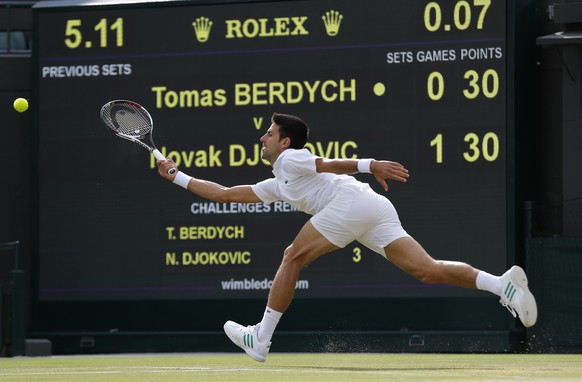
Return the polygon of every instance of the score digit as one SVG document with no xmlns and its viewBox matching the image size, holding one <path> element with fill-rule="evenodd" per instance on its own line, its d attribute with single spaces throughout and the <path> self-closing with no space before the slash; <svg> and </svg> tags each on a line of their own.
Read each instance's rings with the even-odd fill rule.
<svg viewBox="0 0 582 382">
<path fill-rule="evenodd" d="M 487 11 L 491 4 L 491 0 L 474 0 L 473 2 L 474 6 L 481 7 L 483 7 L 482 8 L 479 14 L 477 25 L 477 29 L 483 29 L 483 25 L 485 16 L 487 12 Z"/>
<path fill-rule="evenodd" d="M 78 47 L 81 43 L 82 39 L 82 35 L 79 29 L 81 25 L 81 20 L 78 19 L 68 20 L 67 21 L 65 32 L 65 36 L 70 36 L 65 39 L 65 45 L 69 48 L 74 49 Z"/>
<path fill-rule="evenodd" d="M 353 262 L 357 263 L 361 261 L 362 257 L 361 254 L 361 250 L 359 247 L 355 247 L 353 250 L 354 255 L 352 258 Z"/>
<path fill-rule="evenodd" d="M 443 75 L 439 72 L 436 71 L 429 74 L 427 81 L 427 92 L 428 96 L 431 100 L 436 101 L 440 100 L 443 96 L 444 92 L 444 88 L 445 88 Z"/>
<path fill-rule="evenodd" d="M 438 133 L 435 137 L 430 143 L 430 147 L 435 147 L 436 151 L 436 163 L 443 163 L 443 138 L 442 133 Z"/>
</svg>

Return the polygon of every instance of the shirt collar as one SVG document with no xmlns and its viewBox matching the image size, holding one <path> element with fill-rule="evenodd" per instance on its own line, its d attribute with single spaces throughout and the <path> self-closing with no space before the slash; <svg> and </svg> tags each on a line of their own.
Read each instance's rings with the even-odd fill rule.
<svg viewBox="0 0 582 382">
<path fill-rule="evenodd" d="M 273 169 L 272 171 L 275 176 L 279 173 L 282 161 L 282 158 L 286 155 L 292 150 L 294 150 L 295 149 L 290 149 L 288 148 L 281 152 L 273 165 Z"/>
</svg>

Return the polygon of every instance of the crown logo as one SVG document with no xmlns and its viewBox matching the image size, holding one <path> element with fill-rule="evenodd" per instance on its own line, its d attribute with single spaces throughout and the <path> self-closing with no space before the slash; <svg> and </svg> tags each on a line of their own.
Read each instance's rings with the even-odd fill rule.
<svg viewBox="0 0 582 382">
<path fill-rule="evenodd" d="M 195 33 L 197 40 L 202 43 L 207 41 L 209 37 L 210 32 L 213 22 L 209 19 L 205 17 L 199 17 L 192 23 Z"/>
<path fill-rule="evenodd" d="M 339 12 L 334 10 L 331 10 L 326 12 L 324 16 L 322 16 L 326 31 L 329 36 L 336 36 L 339 32 L 340 25 L 343 17 Z"/>
</svg>

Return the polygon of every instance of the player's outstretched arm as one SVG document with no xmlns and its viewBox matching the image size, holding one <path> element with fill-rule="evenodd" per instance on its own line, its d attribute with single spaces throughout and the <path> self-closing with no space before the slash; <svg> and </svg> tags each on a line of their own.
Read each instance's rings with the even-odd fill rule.
<svg viewBox="0 0 582 382">
<path fill-rule="evenodd" d="M 369 167 L 363 172 L 368 172 L 373 174 L 380 185 L 387 191 L 388 187 L 386 179 L 394 180 L 402 182 L 406 182 L 409 176 L 408 171 L 402 164 L 396 162 L 381 160 L 361 159 L 363 160 L 353 159 L 336 159 L 316 158 L 316 166 L 317 172 L 328 172 L 338 174 L 351 174 L 359 172 L 361 170 L 362 162 L 368 161 Z"/>
<path fill-rule="evenodd" d="M 174 174 L 168 174 L 168 170 L 172 168 L 178 168 L 170 158 L 157 161 L 158 170 L 158 174 L 165 179 L 169 180 L 206 199 L 219 202 L 229 202 L 252 203 L 261 202 L 252 189 L 251 185 L 240 185 L 232 187 L 227 187 L 214 182 L 201 179 L 193 178 L 179 171 Z"/>
</svg>

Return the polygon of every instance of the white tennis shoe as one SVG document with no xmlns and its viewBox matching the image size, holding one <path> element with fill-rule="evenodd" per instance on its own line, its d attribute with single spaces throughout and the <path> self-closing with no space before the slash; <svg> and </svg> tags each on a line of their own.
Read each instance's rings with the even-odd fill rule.
<svg viewBox="0 0 582 382">
<path fill-rule="evenodd" d="M 514 318 L 518 316 L 525 327 L 531 327 L 536 323 L 538 314 L 536 301 L 533 295 L 528 288 L 528 281 L 524 270 L 518 266 L 514 266 L 501 276 L 502 286 L 502 293 L 500 303 L 510 311 Z"/>
<path fill-rule="evenodd" d="M 226 334 L 232 342 L 241 348 L 250 356 L 255 360 L 259 362 L 265 362 L 266 358 L 271 346 L 271 342 L 260 343 L 258 339 L 258 331 L 260 324 L 249 326 L 244 326 L 232 321 L 227 321 L 224 325 L 224 330 Z"/>
</svg>

